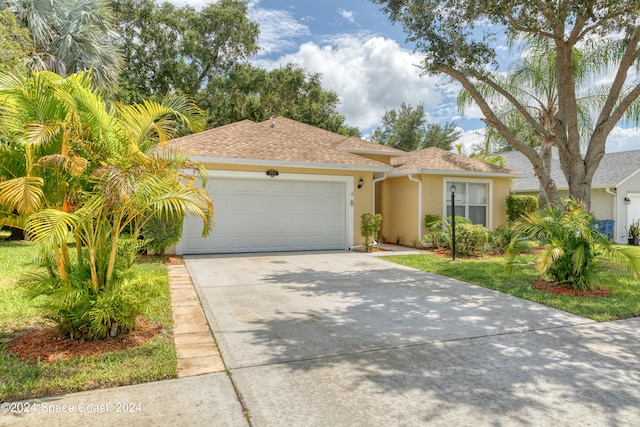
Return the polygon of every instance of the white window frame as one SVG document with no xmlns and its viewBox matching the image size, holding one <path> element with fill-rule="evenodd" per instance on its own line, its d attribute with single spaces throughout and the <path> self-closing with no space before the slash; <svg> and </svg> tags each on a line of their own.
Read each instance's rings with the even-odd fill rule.
<svg viewBox="0 0 640 427">
<path fill-rule="evenodd" d="M 487 207 L 487 223 L 486 228 L 489 230 L 493 230 L 493 179 L 485 179 L 461 177 L 444 177 L 443 182 L 443 195 L 442 218 L 446 218 L 447 214 L 447 204 L 450 203 L 451 195 L 448 189 L 450 183 L 454 182 L 468 184 L 488 184 Z M 468 207 L 468 202 L 465 202 L 465 216 L 467 215 Z"/>
</svg>

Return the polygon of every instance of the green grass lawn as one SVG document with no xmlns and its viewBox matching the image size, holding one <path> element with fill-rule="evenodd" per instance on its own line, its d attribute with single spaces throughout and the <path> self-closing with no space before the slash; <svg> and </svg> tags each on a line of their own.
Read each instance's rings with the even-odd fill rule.
<svg viewBox="0 0 640 427">
<path fill-rule="evenodd" d="M 493 257 L 478 259 L 457 259 L 453 262 L 450 258 L 429 254 L 422 255 L 388 256 L 383 258 L 393 262 L 426 271 L 450 277 L 536 302 L 599 321 L 607 321 L 640 316 L 640 279 L 634 279 L 629 271 L 613 262 L 602 262 L 602 268 L 594 281 L 594 285 L 603 286 L 609 289 L 609 296 L 596 298 L 581 296 L 576 297 L 563 295 L 557 295 L 533 289 L 531 285 L 539 277 L 536 271 L 536 255 L 522 255 L 516 260 L 517 264 L 509 271 L 506 257 Z"/>
<path fill-rule="evenodd" d="M 172 332 L 172 317 L 167 268 L 161 261 L 155 260 L 138 263 L 135 268 L 142 274 L 151 274 L 157 277 L 155 281 L 160 297 L 155 299 L 147 318 L 163 325 L 166 331 L 134 349 L 90 357 L 77 357 L 69 360 L 49 362 L 39 361 L 21 361 L 15 356 L 7 353 L 4 343 L 16 332 L 45 322 L 35 306 L 38 302 L 25 299 L 16 283 L 20 274 L 34 268 L 31 262 L 37 255 L 34 246 L 21 242 L 1 242 L 0 247 L 0 329 L 0 402 L 47 396 L 83 390 L 120 385 L 132 384 L 177 377 L 177 359 Z"/>
</svg>

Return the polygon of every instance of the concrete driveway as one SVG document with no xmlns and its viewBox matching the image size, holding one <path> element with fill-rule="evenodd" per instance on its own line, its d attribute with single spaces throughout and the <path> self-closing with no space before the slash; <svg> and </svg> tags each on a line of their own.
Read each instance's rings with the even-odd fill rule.
<svg viewBox="0 0 640 427">
<path fill-rule="evenodd" d="M 233 256 L 187 257 L 186 262 L 232 379 L 254 426 L 417 425 L 636 425 L 640 419 L 640 318 L 603 324 L 472 285 L 393 264 L 367 254 L 339 252 Z"/>
</svg>

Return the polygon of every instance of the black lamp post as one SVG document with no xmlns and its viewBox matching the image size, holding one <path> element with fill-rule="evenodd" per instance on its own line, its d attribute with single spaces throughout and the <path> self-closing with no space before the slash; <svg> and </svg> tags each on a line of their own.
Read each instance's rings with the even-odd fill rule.
<svg viewBox="0 0 640 427">
<path fill-rule="evenodd" d="M 452 230 L 452 260 L 455 260 L 456 256 L 456 252 L 455 229 L 455 194 L 456 188 L 455 184 L 452 183 L 451 188 L 451 196 L 452 218 L 451 224 Z"/>
</svg>

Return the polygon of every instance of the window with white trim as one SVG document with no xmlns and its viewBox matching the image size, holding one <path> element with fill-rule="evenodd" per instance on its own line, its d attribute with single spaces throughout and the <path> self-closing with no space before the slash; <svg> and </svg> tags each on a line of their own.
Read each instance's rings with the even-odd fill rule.
<svg viewBox="0 0 640 427">
<path fill-rule="evenodd" d="M 486 227 L 488 226 L 489 208 L 489 184 L 485 182 L 472 182 L 448 181 L 446 184 L 446 201 L 446 216 L 451 216 L 451 187 L 454 183 L 456 188 L 455 195 L 455 215 L 469 218 L 475 224 L 480 224 Z"/>
</svg>

